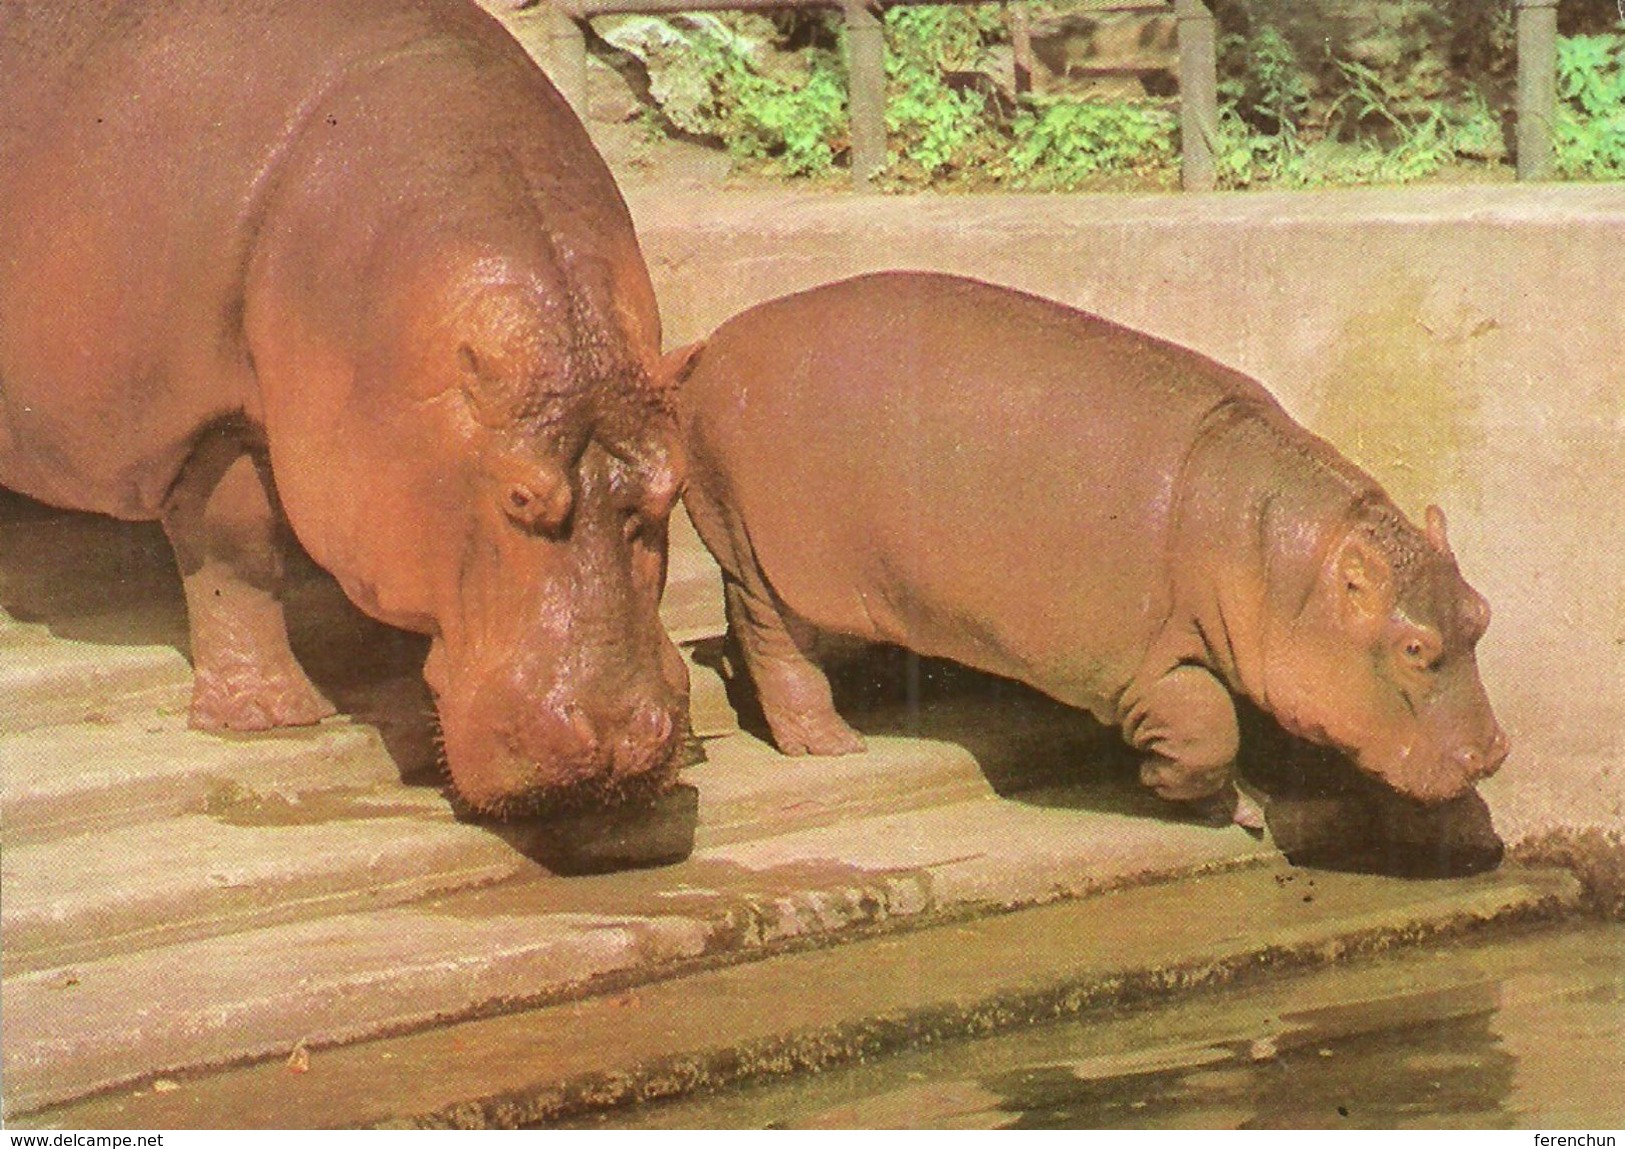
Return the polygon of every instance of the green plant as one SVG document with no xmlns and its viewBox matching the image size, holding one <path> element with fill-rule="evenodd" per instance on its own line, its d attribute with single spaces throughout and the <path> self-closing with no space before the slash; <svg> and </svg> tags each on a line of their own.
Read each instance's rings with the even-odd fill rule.
<svg viewBox="0 0 1625 1149">
<path fill-rule="evenodd" d="M 997 11 L 976 6 L 925 6 L 892 8 L 885 14 L 887 91 L 886 123 L 891 149 L 903 164 L 928 180 L 964 158 L 986 126 L 986 100 L 977 90 L 950 86 L 947 76 L 948 71 L 972 71 L 983 62 L 986 39 L 1000 30 Z"/>
<path fill-rule="evenodd" d="M 844 70 L 832 53 L 814 53 L 805 80 L 797 86 L 750 71 L 736 76 L 729 100 L 734 112 L 726 142 L 735 156 L 773 160 L 783 174 L 794 176 L 822 174 L 833 166 L 838 143 L 843 142 L 847 131 L 846 90 Z"/>
<path fill-rule="evenodd" d="M 1566 37 L 1559 39 L 1557 67 L 1560 104 L 1552 132 L 1558 171 L 1569 177 L 1609 179 L 1625 178 L 1625 33 L 1601 33 Z"/>
<path fill-rule="evenodd" d="M 1290 42 L 1274 25 L 1264 24 L 1246 44 L 1245 67 L 1242 89 L 1243 105 L 1276 134 L 1296 135 L 1302 114 L 1309 108 L 1311 94 L 1309 81 Z"/>
<path fill-rule="evenodd" d="M 1005 165 L 1017 186 L 1063 189 L 1079 185 L 1090 178 L 1109 171 L 1145 174 L 1174 165 L 1177 118 L 1167 107 L 1122 101 L 1032 100 L 1017 114 L 1012 124 L 1014 140 Z"/>
<path fill-rule="evenodd" d="M 759 17 L 726 19 L 714 14 L 702 13 L 670 18 L 637 17 L 621 21 L 605 35 L 612 44 L 641 58 L 650 71 L 652 92 L 665 119 L 682 131 L 716 137 L 735 158 L 760 161 L 788 176 L 818 175 L 831 169 L 847 135 L 846 76 L 837 51 L 821 47 L 808 48 L 795 57 L 800 67 L 771 67 L 773 25 Z"/>
</svg>

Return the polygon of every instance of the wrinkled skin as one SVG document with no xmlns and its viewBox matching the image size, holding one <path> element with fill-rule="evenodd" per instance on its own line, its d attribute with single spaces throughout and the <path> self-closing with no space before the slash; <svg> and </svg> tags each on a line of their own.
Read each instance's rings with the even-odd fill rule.
<svg viewBox="0 0 1625 1149">
<path fill-rule="evenodd" d="M 704 343 L 674 354 L 691 475 L 687 506 L 723 570 L 730 628 L 743 651 L 777 746 L 787 754 L 842 754 L 862 749 L 862 739 L 834 712 L 827 680 L 810 655 L 820 633 L 886 642 L 1024 681 L 1121 728 L 1143 755 L 1142 780 L 1165 799 L 1195 803 L 1230 790 L 1239 740 L 1233 695 L 1247 695 L 1295 733 L 1347 752 L 1363 770 L 1429 803 L 1454 797 L 1499 767 L 1508 750 L 1480 683 L 1472 651 L 1488 624 L 1488 605 L 1461 579 L 1437 508 L 1418 531 L 1363 472 L 1293 422 L 1259 384 L 1194 353 L 1048 301 L 961 278 L 894 272 L 845 281 L 761 305 L 728 322 Z"/>
<path fill-rule="evenodd" d="M 333 710 L 289 652 L 281 602 L 283 521 L 360 607 L 381 620 L 434 636 L 425 673 L 437 698 L 451 780 L 472 807 L 502 813 L 553 803 L 612 801 L 669 784 L 686 708 L 687 672 L 658 620 L 667 518 L 684 480 L 654 298 L 623 201 L 573 113 L 499 24 L 461 0 L 0 1 L 0 484 L 61 506 L 164 522 L 185 582 L 196 674 L 192 724 L 207 729 L 254 729 L 318 721 Z"/>
</svg>

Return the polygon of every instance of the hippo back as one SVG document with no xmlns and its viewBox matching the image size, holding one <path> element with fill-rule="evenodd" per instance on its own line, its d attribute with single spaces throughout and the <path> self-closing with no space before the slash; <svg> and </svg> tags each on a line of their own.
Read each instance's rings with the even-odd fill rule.
<svg viewBox="0 0 1625 1149">
<path fill-rule="evenodd" d="M 1216 409 L 1237 403 L 1275 410 L 1275 402 L 1257 383 L 1192 352 L 1047 300 L 962 278 L 889 272 L 836 283 L 762 305 L 724 324 L 707 343 L 681 395 L 696 478 L 715 475 L 721 500 L 739 510 L 762 570 L 797 611 L 824 629 L 893 641 L 1032 682 L 1038 666 L 1051 693 L 1105 714 L 1170 608 L 1166 555 L 1175 488 L 1197 431 Z M 811 503 L 825 509 L 811 520 L 796 509 Z M 858 602 L 850 587 L 874 588 Z M 1091 634 L 1087 650 L 1073 636 Z"/>
<path fill-rule="evenodd" d="M 151 518 L 198 428 L 240 413 L 259 417 L 254 366 L 243 328 L 248 265 L 291 153 L 333 140 L 333 163 L 370 182 L 372 199 L 447 204 L 480 202 L 466 141 L 500 140 L 517 155 L 515 177 L 559 244 L 581 243 L 614 272 L 615 316 L 649 367 L 659 351 L 654 299 L 623 201 L 575 116 L 499 24 L 467 0 L 250 0 L 246 3 L 5 0 L 0 25 L 0 180 L 0 272 L 0 482 L 66 506 Z M 365 139 L 332 111 L 345 92 L 415 69 L 423 74 L 395 87 L 418 93 L 416 107 L 373 105 L 398 143 L 391 154 L 380 129 Z M 367 202 L 345 204 L 353 235 L 382 229 Z"/>
</svg>

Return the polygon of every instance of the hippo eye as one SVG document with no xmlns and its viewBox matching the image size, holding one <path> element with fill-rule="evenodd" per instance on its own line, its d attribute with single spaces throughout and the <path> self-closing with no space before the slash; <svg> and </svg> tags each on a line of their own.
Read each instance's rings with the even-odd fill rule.
<svg viewBox="0 0 1625 1149">
<path fill-rule="evenodd" d="M 1443 644 L 1437 633 L 1430 627 L 1415 625 L 1407 627 L 1398 645 L 1399 652 L 1404 662 L 1410 669 L 1420 672 L 1434 673 L 1440 669 L 1443 659 Z"/>
</svg>

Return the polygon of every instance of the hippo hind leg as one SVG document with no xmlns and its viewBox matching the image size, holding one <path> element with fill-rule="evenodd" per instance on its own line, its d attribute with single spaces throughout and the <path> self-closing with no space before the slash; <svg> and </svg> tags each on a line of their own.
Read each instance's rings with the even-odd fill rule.
<svg viewBox="0 0 1625 1149">
<path fill-rule="evenodd" d="M 204 730 L 256 730 L 317 723 L 336 710 L 314 686 L 291 654 L 282 603 L 283 557 L 278 532 L 279 520 L 263 463 L 252 454 L 239 433 L 215 428 L 201 439 L 165 502 L 161 518 L 182 575 L 189 619 L 195 679 L 189 724 Z"/>
<path fill-rule="evenodd" d="M 1132 746 L 1146 754 L 1140 770 L 1141 781 L 1164 799 L 1183 804 L 1203 820 L 1219 826 L 1235 822 L 1251 829 L 1261 828 L 1261 818 L 1253 804 L 1235 789 L 1234 766 L 1239 747 L 1239 731 L 1232 697 L 1215 676 L 1199 666 L 1180 665 L 1153 683 L 1131 712 L 1124 726 L 1125 737 Z"/>
</svg>

